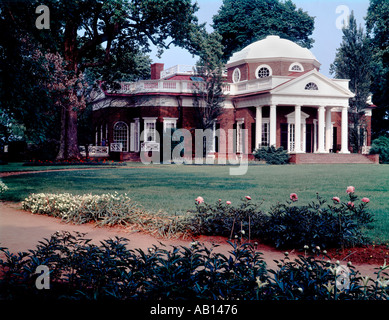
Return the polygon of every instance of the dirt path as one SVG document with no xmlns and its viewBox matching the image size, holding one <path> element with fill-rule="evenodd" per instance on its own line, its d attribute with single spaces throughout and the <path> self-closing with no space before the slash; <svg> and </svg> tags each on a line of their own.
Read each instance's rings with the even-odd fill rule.
<svg viewBox="0 0 389 320">
<path fill-rule="evenodd" d="M 119 236 L 129 239 L 128 249 L 134 249 L 139 248 L 146 250 L 154 245 L 160 246 L 159 241 L 168 246 L 188 246 L 192 239 L 166 239 L 156 238 L 151 235 L 119 227 L 110 228 L 106 227 L 101 228 L 96 227 L 92 224 L 77 225 L 64 223 L 60 219 L 43 215 L 32 214 L 21 209 L 19 203 L 5 202 L 0 202 L 0 246 L 8 248 L 10 252 L 16 253 L 17 252 L 35 248 L 39 241 L 44 238 L 48 238 L 57 231 L 77 231 L 83 233 L 87 233 L 86 237 L 92 239 L 92 243 L 99 244 L 100 241 Z M 274 248 L 259 244 L 258 251 L 263 253 L 263 257 L 269 268 L 276 269 L 276 265 L 274 261 L 284 258 L 284 252 L 276 250 Z M 210 246 L 214 243 L 219 244 L 215 251 L 228 255 L 231 247 L 224 238 L 218 237 L 201 237 L 197 240 Z M 368 275 L 375 278 L 374 272 L 377 265 L 364 264 L 355 266 L 363 275 Z M 297 257 L 297 253 L 291 252 L 289 256 L 292 260 Z"/>
</svg>

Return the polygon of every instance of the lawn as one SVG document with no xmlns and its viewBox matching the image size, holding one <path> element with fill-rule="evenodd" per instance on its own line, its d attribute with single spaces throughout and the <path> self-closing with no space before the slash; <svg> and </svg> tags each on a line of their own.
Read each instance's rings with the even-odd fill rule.
<svg viewBox="0 0 389 320">
<path fill-rule="evenodd" d="M 307 204 L 316 198 L 316 192 L 329 201 L 334 196 L 339 196 L 343 201 L 347 200 L 346 187 L 352 185 L 356 187 L 356 194 L 361 197 L 367 197 L 371 199 L 369 206 L 377 221 L 372 235 L 379 240 L 389 241 L 389 165 L 365 165 L 357 164 L 343 165 L 290 165 L 282 166 L 254 165 L 249 167 L 247 174 L 240 176 L 229 176 L 229 166 L 205 165 L 201 166 L 189 165 L 145 165 L 128 163 L 126 167 L 89 170 L 50 172 L 12 176 L 1 178 L 11 190 L 1 196 L 4 200 L 21 201 L 31 193 L 46 192 L 60 193 L 67 192 L 76 194 L 91 193 L 99 194 L 116 191 L 120 193 L 127 192 L 133 199 L 152 211 L 163 210 L 173 214 L 179 214 L 195 207 L 194 200 L 197 196 L 202 196 L 206 202 L 215 202 L 219 199 L 237 204 L 245 195 L 250 195 L 253 201 L 264 201 L 263 208 L 267 209 L 278 201 L 283 202 L 289 199 L 290 192 L 297 193 L 300 204 Z"/>
</svg>

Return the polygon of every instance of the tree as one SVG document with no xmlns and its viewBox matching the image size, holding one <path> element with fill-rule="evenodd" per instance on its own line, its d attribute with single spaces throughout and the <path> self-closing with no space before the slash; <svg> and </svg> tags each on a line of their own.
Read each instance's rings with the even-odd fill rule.
<svg viewBox="0 0 389 320">
<path fill-rule="evenodd" d="M 53 0 L 46 0 L 44 4 L 50 8 L 50 30 L 40 30 L 35 27 L 35 9 L 40 3 L 35 0 L 31 0 L 22 3 L 18 2 L 6 1 L 2 3 L 2 10 L 15 27 L 31 35 L 44 49 L 61 55 L 65 62 L 65 68 L 69 76 L 77 78 L 87 68 L 100 67 L 110 62 L 114 51 L 123 48 L 130 48 L 132 52 L 147 51 L 151 42 L 162 51 L 172 44 L 186 48 L 194 54 L 198 48 L 191 38 L 192 33 L 198 28 L 197 19 L 194 15 L 198 7 L 189 0 L 111 0 L 107 1 L 97 0 L 69 0 L 65 1 Z M 77 135 L 77 110 L 69 100 L 63 99 L 61 118 L 61 135 L 58 159 L 69 158 L 79 158 Z M 76 85 L 73 89 L 73 95 L 80 97 L 80 89 Z"/>
<path fill-rule="evenodd" d="M 350 99 L 350 114 L 352 125 L 349 131 L 350 144 L 353 146 L 353 152 L 358 152 L 362 149 L 366 126 L 365 117 L 365 109 L 367 105 L 367 100 L 370 94 L 370 90 L 372 70 L 372 50 L 370 40 L 360 25 L 358 29 L 353 11 L 349 17 L 349 23 L 342 30 L 343 34 L 341 46 L 337 49 L 335 60 L 330 67 L 330 73 L 335 75 L 335 78 L 350 79 L 349 86 L 351 91 L 355 94 L 354 98 Z"/>
<path fill-rule="evenodd" d="M 377 137 L 381 135 L 389 135 L 389 2 L 385 0 L 370 0 L 370 4 L 367 12 L 366 23 L 367 31 L 372 40 L 372 45 L 374 52 L 374 67 L 372 81 L 371 91 L 373 95 L 372 99 L 377 108 L 373 110 L 373 117 L 372 122 L 373 130 L 373 136 Z"/>
<path fill-rule="evenodd" d="M 214 23 L 213 28 L 223 37 L 222 42 L 224 49 L 223 58 L 225 62 L 234 52 L 242 49 L 253 42 L 264 38 L 269 35 L 277 35 L 295 42 L 304 47 L 311 48 L 314 41 L 310 36 L 314 28 L 314 17 L 311 17 L 301 9 L 297 9 L 295 4 L 291 1 L 282 2 L 278 0 L 223 0 L 223 4 L 216 15 L 212 18 Z"/>
<path fill-rule="evenodd" d="M 196 112 L 197 128 L 205 130 L 214 128 L 215 121 L 223 112 L 223 107 L 225 99 L 223 89 L 225 79 L 223 75 L 224 66 L 222 60 L 223 50 L 222 52 L 221 36 L 216 32 L 214 32 L 209 34 L 203 33 L 198 41 L 201 45 L 201 50 L 199 53 L 200 59 L 197 63 L 196 67 L 195 80 L 193 83 L 194 88 L 193 93 L 193 105 Z M 203 140 L 203 154 L 208 153 L 207 146 L 213 145 L 208 141 Z M 208 140 L 213 138 L 207 137 Z M 209 130 L 204 132 L 210 132 Z"/>
</svg>

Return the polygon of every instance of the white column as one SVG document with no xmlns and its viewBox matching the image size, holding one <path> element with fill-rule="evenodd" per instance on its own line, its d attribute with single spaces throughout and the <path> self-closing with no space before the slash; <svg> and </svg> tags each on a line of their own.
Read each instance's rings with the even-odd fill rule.
<svg viewBox="0 0 389 320">
<path fill-rule="evenodd" d="M 262 142 L 262 108 L 261 106 L 257 106 L 256 109 L 256 117 L 255 136 L 255 149 L 259 148 L 259 146 Z"/>
<path fill-rule="evenodd" d="M 297 153 L 301 153 L 302 152 L 301 147 L 301 106 L 297 105 L 295 107 L 295 150 L 293 150 Z"/>
<path fill-rule="evenodd" d="M 319 106 L 318 113 L 318 148 L 317 152 L 320 153 L 325 153 L 324 142 L 324 136 L 325 130 L 324 132 L 325 118 L 325 106 Z"/>
<path fill-rule="evenodd" d="M 328 152 L 329 154 L 332 144 L 332 130 L 331 111 L 332 107 L 327 107 L 326 110 L 325 117 L 326 115 L 325 123 L 325 146 L 326 152 Z"/>
<path fill-rule="evenodd" d="M 341 116 L 341 148 L 340 153 L 350 153 L 348 149 L 348 106 L 344 106 L 342 107 Z"/>
<path fill-rule="evenodd" d="M 271 105 L 270 108 L 270 133 L 269 142 L 270 146 L 274 145 L 275 147 L 276 143 L 276 105 Z"/>
</svg>

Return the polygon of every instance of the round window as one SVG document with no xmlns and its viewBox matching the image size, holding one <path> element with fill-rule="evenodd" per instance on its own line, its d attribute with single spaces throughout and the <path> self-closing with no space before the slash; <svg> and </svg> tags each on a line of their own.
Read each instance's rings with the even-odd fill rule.
<svg viewBox="0 0 389 320">
<path fill-rule="evenodd" d="M 270 70 L 266 67 L 261 67 L 257 72 L 257 76 L 258 78 L 262 78 L 269 77 L 270 75 Z"/>
<path fill-rule="evenodd" d="M 232 77 L 233 83 L 235 83 L 239 82 L 241 77 L 241 73 L 239 68 L 235 68 L 233 72 Z"/>
</svg>

